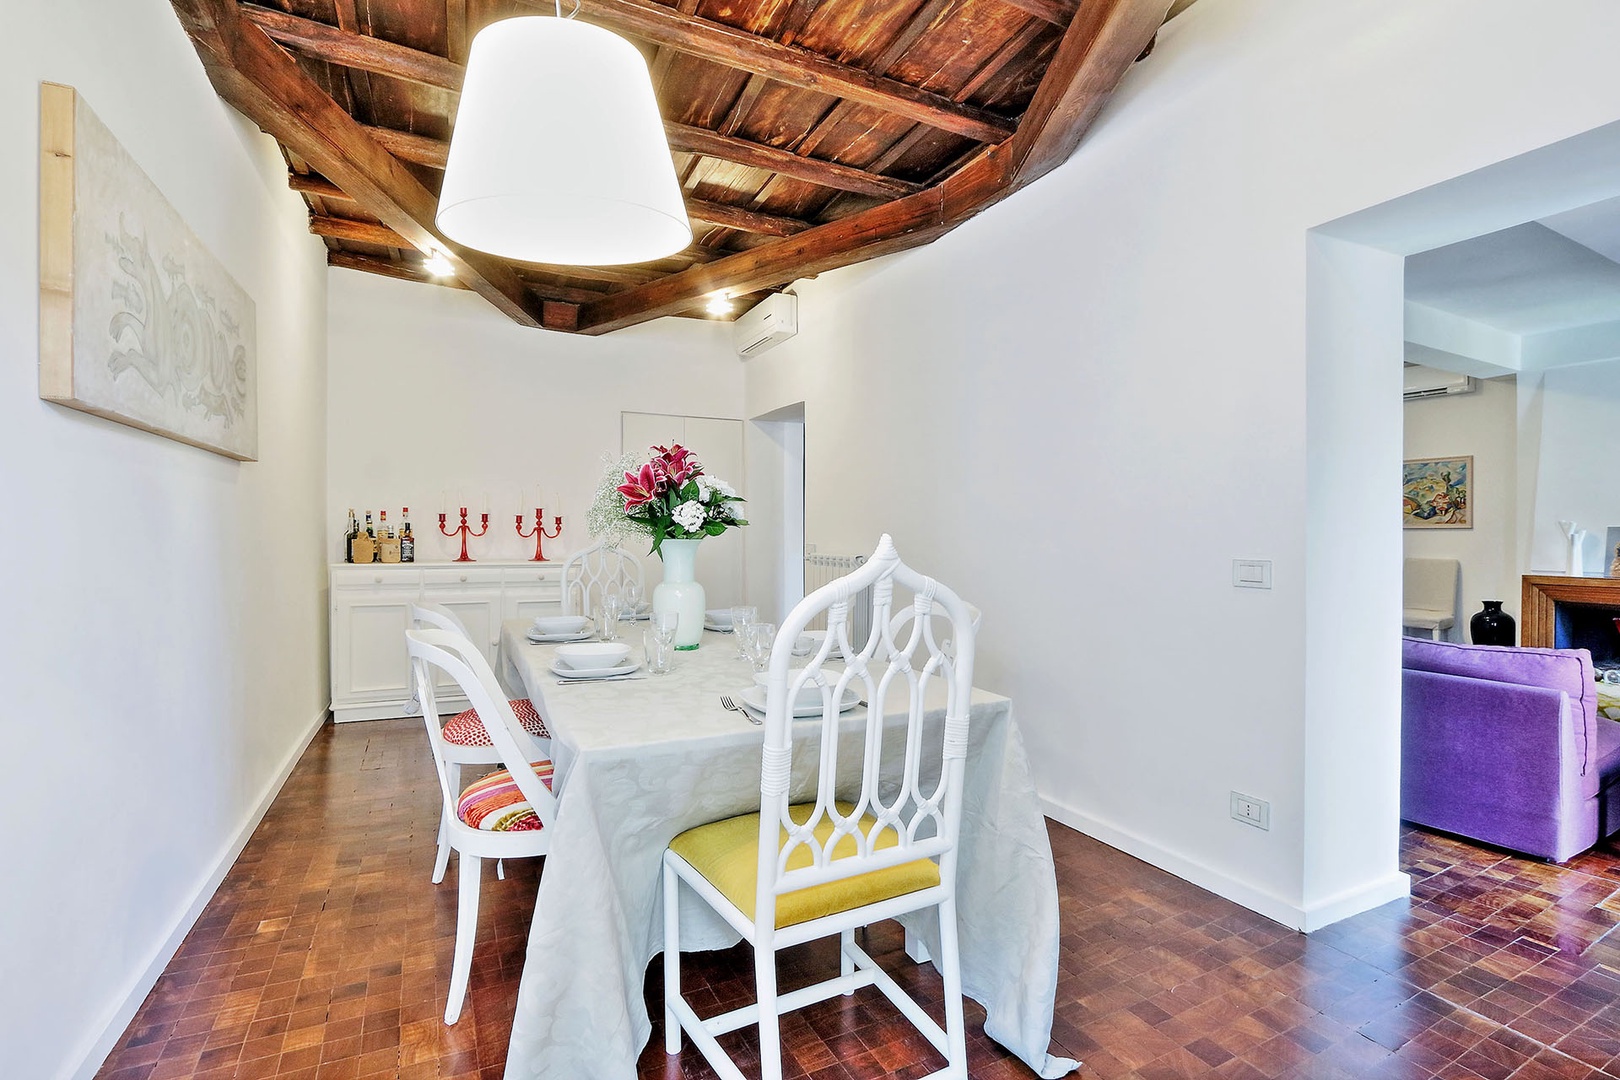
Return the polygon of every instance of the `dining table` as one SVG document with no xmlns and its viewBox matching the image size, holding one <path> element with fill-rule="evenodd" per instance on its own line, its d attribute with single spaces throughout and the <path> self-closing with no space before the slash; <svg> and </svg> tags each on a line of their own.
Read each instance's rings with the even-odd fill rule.
<svg viewBox="0 0 1620 1080">
<path fill-rule="evenodd" d="M 697 650 L 678 652 L 669 673 L 652 676 L 644 666 L 622 678 L 564 681 L 554 670 L 556 646 L 529 641 L 530 622 L 519 619 L 503 622 L 500 649 L 503 677 L 522 686 L 549 725 L 558 801 L 548 853 L 541 873 L 512 1026 L 505 1074 L 508 1080 L 631 1080 L 652 1031 L 643 993 L 648 964 L 663 951 L 661 860 L 670 840 L 688 828 L 759 810 L 763 730 L 743 712 L 722 708 L 722 695 L 738 701 L 753 688 L 752 669 L 728 635 L 706 629 Z M 1009 698 L 976 689 L 972 696 L 958 867 L 958 921 L 963 990 L 986 1009 L 985 1033 L 1046 1078 L 1077 1070 L 1078 1062 L 1049 1052 L 1059 958 L 1059 905 L 1055 870 L 1039 798 Z M 741 939 L 705 903 L 682 903 L 680 931 L 684 951 L 729 948 Z M 939 955 L 937 908 L 899 920 L 931 955 Z M 815 754 L 794 754 L 793 786 L 813 792 Z M 635 663 L 642 659 L 642 623 L 621 623 Z M 943 726 L 944 699 L 942 686 L 936 700 L 928 700 L 923 723 Z M 819 732 L 819 719 L 794 723 L 794 744 Z M 904 724 L 904 706 L 897 701 L 893 723 Z M 845 725 L 865 724 L 853 709 Z"/>
</svg>

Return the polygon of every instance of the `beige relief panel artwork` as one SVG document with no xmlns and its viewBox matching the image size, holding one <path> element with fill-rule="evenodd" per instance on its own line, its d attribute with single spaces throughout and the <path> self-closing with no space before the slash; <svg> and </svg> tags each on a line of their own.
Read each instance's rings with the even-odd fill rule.
<svg viewBox="0 0 1620 1080">
<path fill-rule="evenodd" d="M 40 396 L 46 399 L 240 460 L 257 459 L 256 335 L 254 302 L 216 259 L 73 88 L 41 83 L 41 301 Z"/>
</svg>

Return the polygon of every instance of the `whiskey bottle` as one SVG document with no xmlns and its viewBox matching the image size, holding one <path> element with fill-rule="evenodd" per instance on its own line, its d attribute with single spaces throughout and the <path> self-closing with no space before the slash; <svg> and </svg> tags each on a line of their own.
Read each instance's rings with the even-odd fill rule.
<svg viewBox="0 0 1620 1080">
<path fill-rule="evenodd" d="M 355 563 L 369 564 L 376 561 L 377 549 L 371 511 L 366 511 L 365 516 L 365 528 L 357 532 L 353 542 L 354 558 Z"/>
<path fill-rule="evenodd" d="M 402 522 L 400 530 L 400 557 L 402 563 L 414 563 L 414 537 L 411 530 L 408 507 L 403 507 L 401 514 Z"/>
<path fill-rule="evenodd" d="M 345 533 L 345 563 L 354 563 L 353 545 L 354 540 L 359 531 L 359 526 L 354 509 L 350 508 L 348 512 L 348 526 Z"/>
</svg>

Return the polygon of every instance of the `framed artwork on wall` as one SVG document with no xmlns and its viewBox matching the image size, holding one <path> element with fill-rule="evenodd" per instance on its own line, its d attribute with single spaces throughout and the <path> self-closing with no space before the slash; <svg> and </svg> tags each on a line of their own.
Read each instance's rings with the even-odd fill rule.
<svg viewBox="0 0 1620 1080">
<path fill-rule="evenodd" d="M 1473 476 L 1473 459 L 1472 455 L 1442 459 L 1410 459 L 1403 463 L 1403 527 L 1410 529 L 1443 528 L 1472 528 Z"/>
<path fill-rule="evenodd" d="M 40 289 L 39 397 L 239 460 L 257 459 L 255 304 L 72 87 L 44 82 L 41 86 Z"/>
</svg>

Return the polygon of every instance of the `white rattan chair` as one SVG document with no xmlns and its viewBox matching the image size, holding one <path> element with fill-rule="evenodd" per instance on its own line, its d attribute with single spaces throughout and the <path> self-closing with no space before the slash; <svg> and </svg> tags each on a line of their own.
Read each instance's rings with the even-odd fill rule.
<svg viewBox="0 0 1620 1080">
<path fill-rule="evenodd" d="M 424 706 L 424 717 L 445 805 L 456 808 L 443 822 L 445 839 L 458 853 L 458 901 L 456 940 L 444 1023 L 455 1024 L 465 999 L 476 932 L 482 860 L 540 856 L 547 853 L 556 804 L 551 789 L 552 762 L 528 756 L 532 747 L 482 654 L 470 640 L 449 630 L 407 630 L 406 635 L 414 680 Z M 503 767 L 462 789 L 435 711 L 435 669 L 450 676 L 482 717 Z"/>
<path fill-rule="evenodd" d="M 853 573 L 816 590 L 785 617 L 768 668 L 760 812 L 688 830 L 673 840 L 664 857 L 665 1051 L 677 1054 L 685 1031 L 722 1078 L 742 1080 L 743 1074 L 717 1042 L 718 1035 L 757 1023 L 762 1080 L 781 1080 L 779 1014 L 869 985 L 877 986 L 949 1062 L 935 1077 L 965 1078 L 967 1065 L 955 907 L 955 879 L 975 641 L 969 608 L 954 592 L 906 567 L 886 534 L 871 559 Z M 679 904 L 682 881 L 753 945 L 758 1003 L 701 1020 L 680 993 Z M 854 928 L 930 907 L 938 907 L 946 1024 L 943 1030 L 855 943 Z M 823 982 L 778 996 L 774 953 L 782 948 L 836 934 L 840 940 L 840 974 Z M 858 652 L 845 631 L 848 601 L 871 585 L 872 626 L 878 628 Z M 791 646 L 812 619 L 825 611 L 832 629 L 802 669 L 794 667 Z M 808 686 L 820 687 L 821 719 L 801 721 L 801 743 L 795 747 L 789 703 Z M 813 756 L 814 800 L 792 805 L 789 788 L 796 754 Z M 913 592 L 915 618 L 901 641 L 893 634 L 891 611 L 896 585 Z M 946 688 L 943 730 L 924 723 L 926 691 L 938 683 Z M 872 705 L 849 717 L 841 716 L 838 705 L 851 685 Z M 885 722 L 883 705 L 895 694 L 905 700 L 905 725 Z M 957 643 L 954 658 L 946 653 L 934 628 L 943 622 Z M 822 669 L 838 648 L 849 658 L 843 671 Z M 884 744 L 900 734 L 905 744 L 885 755 Z M 804 726 L 820 723 L 814 740 Z"/>
<path fill-rule="evenodd" d="M 475 707 L 470 707 L 442 722 L 443 754 L 450 771 L 451 790 L 459 791 L 462 765 L 483 766 L 500 764 L 503 760 Z M 526 748 L 530 760 L 550 757 L 550 733 L 532 701 L 523 699 L 506 699 L 532 745 Z M 472 645 L 472 641 L 464 625 L 452 611 L 442 605 L 422 602 L 410 606 L 411 625 L 418 629 L 437 629 L 456 634 Z M 432 881 L 437 884 L 443 880 L 451 850 L 448 840 L 449 821 L 453 815 L 453 804 L 447 801 L 442 809 Z M 423 702 L 423 716 L 433 715 Z M 413 689 L 413 697 L 419 697 L 419 689 Z"/>
<path fill-rule="evenodd" d="M 608 590 L 621 591 L 626 581 L 634 581 L 645 597 L 643 566 L 635 555 L 607 541 L 602 541 L 568 556 L 563 564 L 561 576 L 562 614 L 592 616 L 604 592 Z"/>
</svg>

